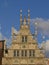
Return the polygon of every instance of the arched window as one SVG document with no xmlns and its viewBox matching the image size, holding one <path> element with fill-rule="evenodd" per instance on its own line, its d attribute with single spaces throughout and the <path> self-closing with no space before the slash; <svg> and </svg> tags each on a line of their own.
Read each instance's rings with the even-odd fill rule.
<svg viewBox="0 0 49 65">
<path fill-rule="evenodd" d="M 22 42 L 27 42 L 27 36 L 22 36 Z"/>
</svg>

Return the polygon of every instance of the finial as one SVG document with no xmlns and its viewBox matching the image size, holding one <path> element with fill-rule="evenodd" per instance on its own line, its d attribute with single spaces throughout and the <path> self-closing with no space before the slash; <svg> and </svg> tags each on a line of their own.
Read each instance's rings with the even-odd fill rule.
<svg viewBox="0 0 49 65">
<path fill-rule="evenodd" d="M 36 27 L 37 26 L 37 22 L 35 22 Z"/>
<path fill-rule="evenodd" d="M 22 16 L 22 8 L 20 11 L 20 16 Z"/>
<path fill-rule="evenodd" d="M 35 35 L 37 35 L 37 27 L 38 23 L 36 21 L 35 23 Z"/>
<path fill-rule="evenodd" d="M 29 8 L 28 11 L 29 12 L 30 12 Z"/>
<path fill-rule="evenodd" d="M 26 25 L 26 17 L 24 15 L 24 25 Z"/>
<path fill-rule="evenodd" d="M 28 17 L 30 17 L 30 10 L 28 8 Z"/>
<path fill-rule="evenodd" d="M 22 14 L 22 9 L 20 11 Z"/>
<path fill-rule="evenodd" d="M 42 41 L 45 42 L 45 36 L 46 35 L 42 34 Z"/>
<path fill-rule="evenodd" d="M 20 11 L 20 16 L 22 16 L 22 8 Z"/>
<path fill-rule="evenodd" d="M 22 8 L 20 11 L 20 27 L 22 24 Z"/>
<path fill-rule="evenodd" d="M 45 36 L 43 36 L 43 39 L 45 39 Z"/>
<path fill-rule="evenodd" d="M 38 28 L 37 27 L 38 23 L 36 22 L 34 23 L 35 27 L 35 39 L 37 42 L 37 38 L 38 30 L 37 32 Z"/>
<path fill-rule="evenodd" d="M 30 10 L 28 8 L 28 25 L 30 28 Z"/>
<path fill-rule="evenodd" d="M 1 23 L 0 25 L 0 33 L 1 31 Z"/>
</svg>

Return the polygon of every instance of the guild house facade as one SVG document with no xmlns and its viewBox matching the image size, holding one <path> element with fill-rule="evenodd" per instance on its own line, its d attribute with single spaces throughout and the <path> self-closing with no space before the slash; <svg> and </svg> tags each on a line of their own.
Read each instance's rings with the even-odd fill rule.
<svg viewBox="0 0 49 65">
<path fill-rule="evenodd" d="M 38 47 L 38 44 L 35 37 L 37 36 L 37 31 L 35 31 L 35 34 L 31 34 L 30 29 L 30 10 L 28 10 L 28 20 L 25 16 L 23 20 L 22 18 L 22 10 L 20 10 L 20 29 L 17 34 L 16 31 L 14 34 L 14 28 L 12 28 L 12 42 L 10 47 L 8 48 L 7 48 L 5 43 L 4 45 L 4 57 L 2 57 L 2 65 L 46 65 L 45 60 L 45 56 L 44 55 Z"/>
</svg>

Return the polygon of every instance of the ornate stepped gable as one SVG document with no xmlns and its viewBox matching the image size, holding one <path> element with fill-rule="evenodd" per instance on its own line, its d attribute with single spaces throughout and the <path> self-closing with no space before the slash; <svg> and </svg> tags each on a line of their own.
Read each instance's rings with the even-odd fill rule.
<svg viewBox="0 0 49 65">
<path fill-rule="evenodd" d="M 28 21 L 25 16 L 23 21 L 22 16 L 22 9 L 20 12 L 20 29 L 16 34 L 16 31 L 13 27 L 12 32 L 12 42 L 11 46 L 7 49 L 5 45 L 4 46 L 4 57 L 2 59 L 2 65 L 46 65 L 45 60 L 45 56 L 44 55 L 38 47 L 37 41 L 36 41 L 34 37 L 35 35 L 34 33 L 33 37 L 30 31 L 30 10 L 28 10 Z"/>
</svg>

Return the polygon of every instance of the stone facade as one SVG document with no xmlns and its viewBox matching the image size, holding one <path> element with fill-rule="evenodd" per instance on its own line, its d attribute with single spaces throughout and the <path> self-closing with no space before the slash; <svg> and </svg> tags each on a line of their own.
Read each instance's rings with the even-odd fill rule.
<svg viewBox="0 0 49 65">
<path fill-rule="evenodd" d="M 12 42 L 10 47 L 8 48 L 6 48 L 5 44 L 4 47 L 4 57 L 2 59 L 2 65 L 46 65 L 45 61 L 45 57 L 41 50 L 38 48 L 38 44 L 34 37 L 36 35 L 33 36 L 30 31 L 30 26 L 29 28 L 30 21 L 29 14 L 28 16 L 28 20 L 26 20 L 25 16 L 23 21 L 22 22 L 22 18 L 20 14 L 20 29 L 17 34 L 16 31 L 14 34 L 14 27 L 12 30 Z"/>
</svg>

